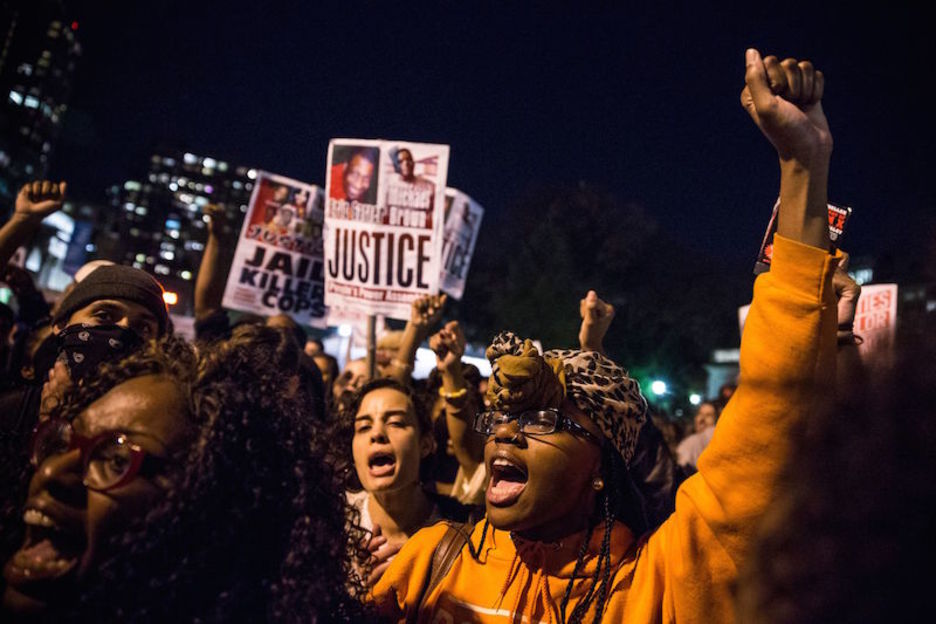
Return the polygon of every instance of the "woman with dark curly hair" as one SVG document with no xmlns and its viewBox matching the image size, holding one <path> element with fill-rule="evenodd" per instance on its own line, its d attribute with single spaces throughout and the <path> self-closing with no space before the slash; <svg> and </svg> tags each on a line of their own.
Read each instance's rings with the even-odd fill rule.
<svg viewBox="0 0 936 624">
<path fill-rule="evenodd" d="M 18 510 L 24 525 L 12 526 L 9 505 L 3 527 L 21 532 L 21 544 L 4 566 L 3 610 L 7 618 L 47 621 L 344 621 L 360 619 L 359 587 L 350 573 L 347 554 L 346 510 L 341 491 L 315 445 L 314 420 L 295 397 L 295 377 L 285 373 L 298 365 L 298 347 L 274 328 L 247 326 L 197 356 L 183 341 L 171 338 L 100 372 L 92 382 L 75 387 L 34 436 L 31 456 L 35 469 L 25 507 Z"/>
<path fill-rule="evenodd" d="M 342 441 L 341 447 L 346 454 L 341 464 L 348 486 L 347 500 L 353 509 L 351 522 L 372 534 L 367 546 L 373 558 L 359 567 L 368 571 L 368 578 L 371 585 L 381 575 L 392 557 L 415 532 L 422 528 L 443 520 L 466 521 L 473 509 L 458 502 L 454 499 L 434 492 L 431 483 L 424 485 L 427 459 L 436 447 L 427 407 L 414 390 L 394 379 L 383 378 L 368 382 L 353 395 L 347 407 L 340 415 L 340 432 L 333 439 Z"/>
</svg>

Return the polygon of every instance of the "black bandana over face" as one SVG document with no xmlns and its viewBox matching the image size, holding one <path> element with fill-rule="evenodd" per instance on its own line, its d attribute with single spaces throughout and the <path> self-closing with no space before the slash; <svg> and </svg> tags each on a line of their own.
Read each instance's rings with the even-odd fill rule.
<svg viewBox="0 0 936 624">
<path fill-rule="evenodd" d="M 71 379 L 75 382 L 88 377 L 103 363 L 117 361 L 137 350 L 143 343 L 140 337 L 133 331 L 116 325 L 92 325 L 82 323 L 66 327 L 58 336 L 58 359 L 66 363 Z"/>
</svg>

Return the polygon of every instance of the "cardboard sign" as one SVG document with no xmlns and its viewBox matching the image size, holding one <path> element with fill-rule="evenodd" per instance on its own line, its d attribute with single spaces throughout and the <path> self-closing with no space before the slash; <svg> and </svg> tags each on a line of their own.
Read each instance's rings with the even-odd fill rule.
<svg viewBox="0 0 936 624">
<path fill-rule="evenodd" d="M 777 230 L 777 221 L 780 202 L 779 197 L 774 206 L 766 231 L 760 247 L 754 269 L 755 275 L 768 271 L 772 257 L 773 245 L 773 237 Z M 844 232 L 845 226 L 852 212 L 852 208 L 829 203 L 827 204 L 829 224 L 830 252 L 834 252 L 840 244 L 840 240 Z"/>
<path fill-rule="evenodd" d="M 222 303 L 227 308 L 264 315 L 289 314 L 297 323 L 326 328 L 326 310 L 324 300 L 323 264 L 322 249 L 323 197 L 321 188 L 269 173 L 258 172 L 250 203 L 239 238 Z"/>
<path fill-rule="evenodd" d="M 449 147 L 444 145 L 349 139 L 334 139 L 329 143 L 325 214 L 325 305 L 405 320 L 410 317 L 410 303 L 419 296 L 438 293 Z"/>
<path fill-rule="evenodd" d="M 446 190 L 445 205 L 445 224 L 443 238 L 441 263 L 442 267 L 440 289 L 458 300 L 462 298 L 473 252 L 480 228 L 484 210 L 480 205 L 467 195 L 450 187 Z"/>
</svg>

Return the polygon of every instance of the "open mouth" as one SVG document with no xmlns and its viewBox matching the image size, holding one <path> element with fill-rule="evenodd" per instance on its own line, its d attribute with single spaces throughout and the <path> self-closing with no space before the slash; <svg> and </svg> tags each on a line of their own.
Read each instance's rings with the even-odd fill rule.
<svg viewBox="0 0 936 624">
<path fill-rule="evenodd" d="M 369 472 L 372 477 L 382 477 L 392 475 L 395 469 L 396 463 L 396 458 L 391 452 L 379 452 L 371 455 L 368 460 L 368 468 Z"/>
<path fill-rule="evenodd" d="M 77 568 L 81 556 L 86 548 L 84 536 L 66 532 L 50 517 L 37 509 L 26 509 L 22 517 L 27 527 L 23 546 L 13 555 L 4 568 L 4 576 L 9 583 L 15 586 L 52 581 L 68 574 Z"/>
<path fill-rule="evenodd" d="M 525 467 L 505 457 L 497 457 L 491 462 L 490 479 L 486 494 L 487 502 L 495 506 L 509 506 L 517 500 L 527 485 L 528 476 Z"/>
</svg>

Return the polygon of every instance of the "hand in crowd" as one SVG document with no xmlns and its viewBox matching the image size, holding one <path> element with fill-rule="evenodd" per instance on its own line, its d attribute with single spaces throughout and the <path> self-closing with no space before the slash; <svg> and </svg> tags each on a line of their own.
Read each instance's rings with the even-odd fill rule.
<svg viewBox="0 0 936 624">
<path fill-rule="evenodd" d="M 833 285 L 837 299 L 838 326 L 840 335 L 844 332 L 848 334 L 852 332 L 858 302 L 861 292 L 861 287 L 847 272 L 849 258 L 848 254 L 843 253 L 843 257 L 833 275 Z"/>
<path fill-rule="evenodd" d="M 22 218 L 35 219 L 41 219 L 59 210 L 65 198 L 67 185 L 64 181 L 57 183 L 46 180 L 28 183 L 22 187 L 15 201 L 15 215 Z"/>
<path fill-rule="evenodd" d="M 368 542 L 367 549 L 371 554 L 370 564 L 371 568 L 366 581 L 367 585 L 372 587 L 382 576 L 391 563 L 391 558 L 400 551 L 404 543 L 390 544 L 385 536 L 382 535 L 382 531 L 379 525 L 374 525 L 373 535 Z"/>
<path fill-rule="evenodd" d="M 230 220 L 223 205 L 219 204 L 206 204 L 203 209 L 203 214 L 208 217 L 207 229 L 210 235 L 222 240 L 229 238 L 232 232 Z"/>
<path fill-rule="evenodd" d="M 596 351 L 603 354 L 603 340 L 615 314 L 614 306 L 600 299 L 594 290 L 589 290 L 585 298 L 580 300 L 580 314 L 582 321 L 579 333 L 580 348 L 585 351 Z"/>
<path fill-rule="evenodd" d="M 460 365 L 461 359 L 465 353 L 466 341 L 462 330 L 458 321 L 449 321 L 442 329 L 431 337 L 429 341 L 430 348 L 437 356 L 437 368 L 441 371 L 451 370 Z"/>
<path fill-rule="evenodd" d="M 824 88 L 824 77 L 822 72 L 815 69 L 809 61 L 800 61 L 790 58 L 780 61 L 774 56 L 761 57 L 757 50 L 749 49 L 746 53 L 746 63 L 745 86 L 741 94 L 742 104 L 754 122 L 776 149 L 782 160 L 810 160 L 814 157 L 827 156 L 832 148 L 832 137 L 821 104 Z"/>
<path fill-rule="evenodd" d="M 411 314 L 410 321 L 423 335 L 427 334 L 431 327 L 440 321 L 442 315 L 442 311 L 447 300 L 447 295 L 443 294 L 441 295 L 428 295 L 422 296 L 413 301 L 411 308 Z"/>
</svg>

